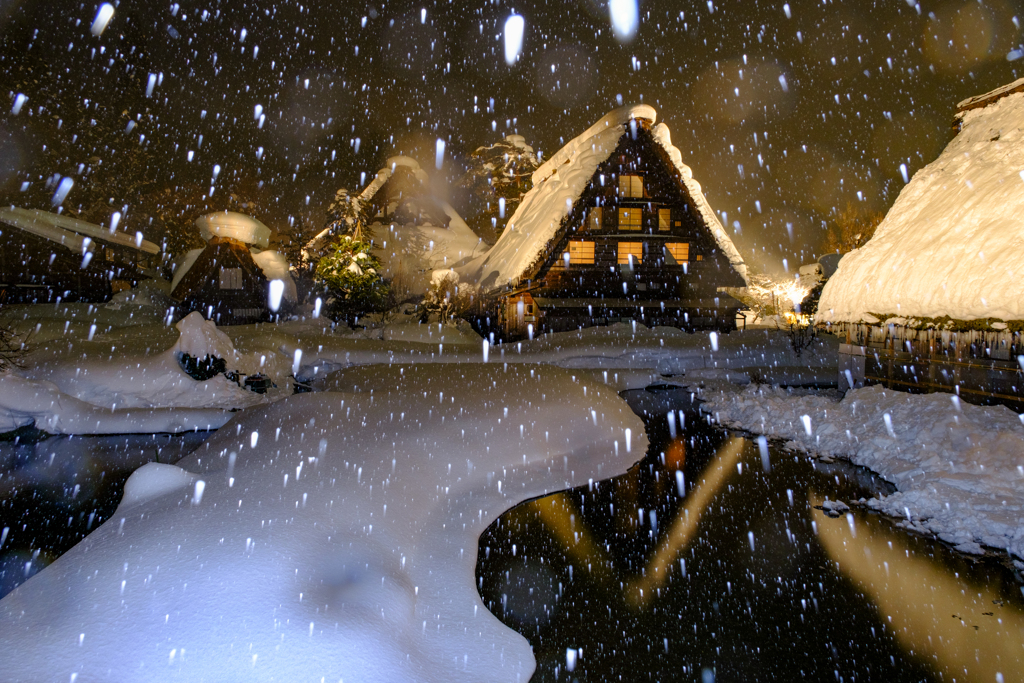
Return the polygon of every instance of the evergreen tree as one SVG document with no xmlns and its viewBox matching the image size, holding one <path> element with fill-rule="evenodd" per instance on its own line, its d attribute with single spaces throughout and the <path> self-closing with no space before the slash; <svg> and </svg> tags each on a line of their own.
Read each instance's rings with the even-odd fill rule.
<svg viewBox="0 0 1024 683">
<path fill-rule="evenodd" d="M 469 190 L 469 203 L 471 210 L 466 217 L 467 224 L 481 237 L 490 242 L 496 241 L 503 231 L 508 220 L 519 206 L 523 197 L 532 187 L 532 174 L 540 166 L 532 147 L 527 145 L 521 136 L 511 135 L 494 145 L 479 148 L 470 156 L 470 168 L 459 184 Z"/>
<path fill-rule="evenodd" d="M 359 315 L 386 310 L 393 304 L 389 283 L 380 274 L 381 262 L 371 252 L 371 244 L 345 235 L 335 241 L 329 254 L 320 259 L 316 269 L 315 279 L 317 286 L 327 294 L 326 312 L 332 319 L 344 321 L 352 327 Z"/>
</svg>

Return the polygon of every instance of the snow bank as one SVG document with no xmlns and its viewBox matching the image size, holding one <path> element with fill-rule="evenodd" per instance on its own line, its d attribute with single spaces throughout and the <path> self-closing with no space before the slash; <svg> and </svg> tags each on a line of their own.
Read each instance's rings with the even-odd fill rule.
<svg viewBox="0 0 1024 683">
<path fill-rule="evenodd" d="M 292 363 L 275 352 L 239 353 L 230 338 L 195 312 L 177 323 L 178 339 L 166 350 L 153 352 L 165 337 L 164 327 L 142 322 L 117 329 L 108 326 L 106 337 L 94 336 L 96 323 L 78 322 L 72 335 L 59 336 L 49 320 L 44 342 L 24 357 L 23 366 L 0 377 L 0 433 L 33 423 L 50 433 L 87 434 L 175 432 L 219 427 L 231 416 L 228 411 L 248 407 L 290 394 L 292 385 L 286 379 Z M 246 390 L 221 374 L 205 381 L 196 381 L 183 371 L 177 358 L 184 352 L 200 359 L 210 355 L 225 359 L 228 369 L 251 375 L 262 370 L 272 374 L 279 387 L 263 395 Z M 116 309 L 89 307 L 95 313 L 106 312 L 108 322 L 117 313 L 126 319 L 147 306 L 128 306 L 121 302 Z M 18 309 L 35 309 L 39 314 L 71 309 L 37 306 Z M 78 305 L 76 313 L 85 313 L 84 306 Z M 31 325 L 36 319 L 27 319 L 22 322 Z"/>
<path fill-rule="evenodd" d="M 873 314 L 914 318 L 947 316 L 962 320 L 994 318 L 1006 321 L 1024 320 L 1024 245 L 1020 217 L 1024 207 L 1024 182 L 1020 174 L 1024 161 L 1024 92 L 1006 96 L 983 108 L 963 112 L 961 130 L 936 160 L 915 174 L 867 245 L 844 256 L 822 293 L 817 318 L 820 322 L 860 321 L 877 322 Z"/>
<path fill-rule="evenodd" d="M 217 429 L 227 422 L 233 414 L 226 410 L 188 407 L 180 408 L 109 409 L 91 404 L 64 393 L 51 382 L 29 380 L 8 373 L 0 376 L 0 433 L 31 425 L 52 434 L 76 434 L 180 433 L 186 431 Z"/>
<path fill-rule="evenodd" d="M 437 367 L 378 367 L 355 370 L 334 378 L 339 393 L 307 394 L 245 412 L 177 466 L 146 465 L 129 479 L 127 498 L 117 513 L 81 543 L 0 601 L 0 665 L 5 681 L 67 680 L 256 681 L 527 681 L 535 663 L 527 640 L 502 624 L 481 603 L 474 576 L 478 535 L 502 512 L 526 499 L 622 473 L 646 451 L 643 424 L 615 393 L 551 366 L 475 366 L 453 370 Z"/>
<path fill-rule="evenodd" d="M 946 394 L 912 395 L 875 386 L 852 390 L 839 402 L 820 396 L 789 396 L 786 392 L 753 385 L 741 391 L 718 384 L 702 393 L 706 409 L 723 424 L 790 441 L 791 447 L 821 455 L 842 457 L 872 470 L 897 486 L 898 493 L 867 502 L 873 508 L 905 520 L 904 525 L 919 531 L 931 533 L 967 552 L 982 552 L 978 544 L 1006 550 L 1019 558 L 1024 558 L 1024 426 L 1017 414 L 1002 406 L 984 407 L 960 402 L 957 397 Z"/>
</svg>

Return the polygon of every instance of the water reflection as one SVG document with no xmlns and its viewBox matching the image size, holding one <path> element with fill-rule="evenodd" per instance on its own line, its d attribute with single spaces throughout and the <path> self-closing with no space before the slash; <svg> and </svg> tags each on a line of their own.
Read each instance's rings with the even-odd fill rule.
<svg viewBox="0 0 1024 683">
<path fill-rule="evenodd" d="M 692 408 L 687 391 L 626 392 L 627 400 L 646 421 L 652 446 L 645 459 L 625 476 L 530 502 L 507 513 L 483 534 L 477 573 L 482 597 L 492 611 L 531 640 L 539 663 L 533 681 L 694 680 L 746 681 L 795 680 L 996 680 L 996 672 L 1014 681 L 1022 667 L 1021 596 L 1012 574 L 996 563 L 974 563 L 929 540 L 904 533 L 883 518 L 853 509 L 853 528 L 845 515 L 832 520 L 814 508 L 825 498 L 852 501 L 889 488 L 866 471 L 840 463 L 815 466 L 798 455 L 771 448 L 767 472 L 756 444 L 715 430 L 693 412 L 685 413 L 686 431 L 670 437 L 667 411 Z M 989 638 L 980 631 L 984 618 L 1001 636 Z M 952 625 L 974 640 L 956 640 Z"/>
<path fill-rule="evenodd" d="M 124 483 L 132 471 L 149 462 L 173 463 L 193 450 L 209 436 L 206 432 L 177 435 L 137 435 L 41 438 L 41 433 L 25 432 L 0 444 L 0 598 L 69 549 L 112 514 L 121 498 Z"/>
<path fill-rule="evenodd" d="M 905 537 L 894 533 L 876 518 L 864 516 L 848 518 L 849 524 L 838 524 L 814 508 L 812 515 L 819 528 L 819 538 L 822 546 L 841 572 L 861 588 L 875 605 L 904 649 L 931 663 L 943 678 L 967 681 L 986 681 L 1019 680 L 1024 650 L 1024 611 L 1012 586 L 980 581 L 970 571 L 964 576 L 916 553 Z M 822 498 L 812 493 L 812 502 Z"/>
</svg>

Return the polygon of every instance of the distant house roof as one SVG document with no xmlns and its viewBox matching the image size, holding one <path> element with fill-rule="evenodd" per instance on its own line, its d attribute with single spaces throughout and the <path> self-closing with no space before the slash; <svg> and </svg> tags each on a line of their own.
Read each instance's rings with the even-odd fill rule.
<svg viewBox="0 0 1024 683">
<path fill-rule="evenodd" d="M 123 232 L 112 231 L 104 227 L 66 216 L 45 211 L 12 207 L 0 208 L 0 221 L 7 224 L 66 247 L 72 251 L 81 252 L 89 249 L 90 242 L 98 241 L 151 254 L 160 254 L 160 247 L 153 243 L 143 239 L 140 232 L 133 236 Z"/>
<path fill-rule="evenodd" d="M 612 111 L 581 135 L 571 141 L 538 168 L 533 175 L 533 187 L 526 195 L 494 247 L 485 254 L 457 269 L 462 278 L 480 283 L 486 291 L 497 290 L 519 280 L 542 255 L 601 165 L 611 156 L 621 139 L 638 118 L 654 124 L 657 114 L 649 105 L 630 105 Z M 692 199 L 698 213 L 731 265 L 746 280 L 745 263 L 703 195 L 700 185 L 692 176 L 692 171 L 682 160 L 681 152 L 672 144 L 669 129 L 662 123 L 652 128 L 653 138 L 666 152 L 681 182 Z"/>
<path fill-rule="evenodd" d="M 958 116 L 969 110 L 985 107 L 1002 98 L 1015 93 L 1024 92 L 1024 77 L 1009 84 L 1000 87 L 986 93 L 968 98 L 958 103 L 956 112 Z"/>
<path fill-rule="evenodd" d="M 202 216 L 195 221 L 195 225 L 199 228 L 202 238 L 208 242 L 214 236 L 234 239 L 238 241 L 264 249 L 268 248 L 271 230 L 260 221 L 247 215 L 229 211 L 221 211 Z"/>
<path fill-rule="evenodd" d="M 938 159 L 916 173 L 903 190 L 873 236 L 863 247 L 846 254 L 822 292 L 817 317 L 818 322 L 876 322 L 878 317 L 929 318 L 1024 320 L 1024 233 L 1021 216 L 1024 212 L 1024 182 L 1020 174 L 1024 166 L 1024 91 L 1012 91 L 1022 81 L 965 102 L 988 100 L 986 105 L 963 110 L 961 131 L 947 146 Z"/>
</svg>

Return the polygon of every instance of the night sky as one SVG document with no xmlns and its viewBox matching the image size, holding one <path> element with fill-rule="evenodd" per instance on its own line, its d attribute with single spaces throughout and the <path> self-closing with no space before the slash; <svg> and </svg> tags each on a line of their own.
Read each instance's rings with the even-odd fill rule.
<svg viewBox="0 0 1024 683">
<path fill-rule="evenodd" d="M 887 210 L 904 184 L 901 163 L 909 175 L 934 159 L 951 136 L 955 103 L 1018 78 L 1024 0 L 878 1 L 639 1 L 639 31 L 631 42 L 616 39 L 604 1 L 584 0 L 517 4 L 485 0 L 367 3 L 338 1 L 165 3 L 121 1 L 102 36 L 90 34 L 99 3 L 6 0 L 0 4 L 0 78 L 10 102 L 0 120 L 0 174 L 5 200 L 49 209 L 46 178 L 58 174 L 77 180 L 64 206 L 73 208 L 98 167 L 115 168 L 131 145 L 140 145 L 151 173 L 170 188 L 186 183 L 215 188 L 243 177 L 265 184 L 275 204 L 258 217 L 284 233 L 290 218 L 312 230 L 338 187 L 359 189 L 393 153 L 411 154 L 434 173 L 435 143 L 446 141 L 446 159 L 434 185 L 458 206 L 465 200 L 454 187 L 468 152 L 516 131 L 547 157 L 622 101 L 653 104 L 742 253 L 754 265 L 778 273 L 820 255 L 824 220 L 851 203 L 867 212 Z M 505 63 L 502 27 L 513 11 L 526 19 L 523 54 L 513 67 Z M 117 132 L 117 144 L 96 144 L 96 129 Z M 28 97 L 17 115 L 11 112 L 19 93 Z"/>
</svg>

